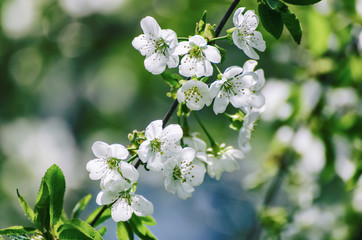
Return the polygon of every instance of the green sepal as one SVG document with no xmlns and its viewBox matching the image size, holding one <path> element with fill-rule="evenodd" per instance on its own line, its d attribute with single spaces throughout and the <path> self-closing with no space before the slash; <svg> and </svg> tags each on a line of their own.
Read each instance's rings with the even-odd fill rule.
<svg viewBox="0 0 362 240">
<path fill-rule="evenodd" d="M 31 222 L 33 223 L 34 221 L 34 214 L 33 210 L 26 201 L 20 194 L 18 189 L 16 190 L 18 198 L 18 199 L 23 210 L 28 217 Z"/>
<path fill-rule="evenodd" d="M 166 95 L 171 98 L 176 99 L 177 91 L 181 86 L 182 85 L 178 82 L 183 79 L 179 74 L 172 74 L 165 71 L 161 75 L 162 79 L 166 82 L 165 83 L 169 85 L 170 89 L 170 90 Z"/>
<path fill-rule="evenodd" d="M 289 10 L 285 12 L 282 12 L 281 14 L 284 24 L 292 36 L 294 40 L 297 44 L 300 44 L 302 36 L 302 29 L 300 23 L 295 14 Z"/>
<path fill-rule="evenodd" d="M 79 201 L 77 202 L 72 211 L 71 219 L 72 218 L 78 218 L 79 214 L 83 211 L 88 204 L 92 197 L 91 194 L 88 194 Z"/>
<path fill-rule="evenodd" d="M 101 235 L 91 226 L 87 223 L 79 219 L 70 219 L 63 225 L 59 228 L 59 238 L 63 240 L 78 239 L 86 240 L 90 239 L 95 240 L 101 240 L 103 239 Z"/>
<path fill-rule="evenodd" d="M 1 229 L 0 230 L 0 235 L 13 235 L 30 234 L 35 234 L 37 230 L 37 229 L 32 227 L 16 226 L 12 226 L 7 228 Z"/>
<path fill-rule="evenodd" d="M 157 239 L 147 227 L 145 226 L 141 220 L 137 215 L 133 214 L 130 220 L 129 219 L 129 223 L 133 232 L 142 240 L 155 240 Z"/>
<path fill-rule="evenodd" d="M 134 235 L 131 227 L 129 223 L 127 222 L 118 222 L 117 225 L 117 236 L 119 240 L 132 240 L 134 239 Z"/>
<path fill-rule="evenodd" d="M 102 227 L 97 230 L 100 235 L 102 236 L 106 233 L 107 229 L 107 228 L 108 227 L 104 226 Z"/>
<path fill-rule="evenodd" d="M 269 5 L 261 3 L 258 7 L 258 11 L 259 13 L 260 19 L 265 30 L 267 31 L 277 39 L 279 39 L 282 33 L 283 29 L 283 22 L 282 15 L 279 11 L 275 10 L 272 9 Z"/>
<path fill-rule="evenodd" d="M 317 3 L 321 1 L 322 0 L 283 0 L 284 2 L 294 5 L 312 5 Z"/>
<path fill-rule="evenodd" d="M 111 208 L 108 207 L 102 214 L 99 218 L 95 223 L 93 226 L 93 227 L 97 227 L 98 226 L 102 223 L 107 220 L 111 217 Z M 85 221 L 86 222 L 89 224 L 90 224 L 101 210 L 103 207 L 104 206 L 100 206 L 89 215 Z"/>
</svg>

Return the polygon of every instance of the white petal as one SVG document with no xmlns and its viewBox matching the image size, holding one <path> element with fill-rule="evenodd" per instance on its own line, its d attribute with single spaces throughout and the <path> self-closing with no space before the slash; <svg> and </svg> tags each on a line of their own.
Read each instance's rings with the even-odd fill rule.
<svg viewBox="0 0 362 240">
<path fill-rule="evenodd" d="M 162 160 L 161 153 L 157 152 L 158 153 L 154 153 L 151 158 L 147 161 L 147 169 L 148 167 L 151 171 L 155 171 L 156 172 L 162 170 L 163 166 L 163 162 Z"/>
<path fill-rule="evenodd" d="M 142 19 L 140 24 L 143 31 L 145 35 L 151 36 L 152 37 L 157 38 L 161 35 L 160 34 L 161 29 L 157 22 L 153 17 L 148 16 Z"/>
<path fill-rule="evenodd" d="M 154 53 L 156 49 L 154 44 L 155 42 L 155 40 L 150 38 L 143 34 L 133 39 L 132 43 L 133 47 L 139 51 L 144 56 L 148 56 Z"/>
<path fill-rule="evenodd" d="M 263 52 L 265 51 L 266 47 L 265 41 L 264 41 L 261 33 L 257 31 L 254 31 L 253 34 L 254 35 L 249 37 L 250 40 L 249 45 L 254 48 L 255 48 L 260 51 Z"/>
<path fill-rule="evenodd" d="M 102 159 L 95 159 L 88 162 L 86 168 L 90 173 L 89 176 L 91 180 L 98 180 L 102 178 L 108 170 L 108 165 L 106 161 Z"/>
<path fill-rule="evenodd" d="M 210 85 L 209 92 L 211 98 L 215 98 L 219 92 L 222 86 L 225 82 L 224 80 L 219 80 L 215 81 Z"/>
<path fill-rule="evenodd" d="M 177 193 L 180 198 L 185 200 L 186 199 L 192 196 L 192 191 L 193 193 L 194 189 L 189 183 L 184 183 L 178 182 L 177 181 L 176 186 Z"/>
<path fill-rule="evenodd" d="M 181 64 L 179 67 L 179 73 L 184 76 L 187 77 L 191 77 L 196 74 L 196 68 L 195 70 L 197 59 L 195 58 L 191 58 L 187 53 L 181 60 Z"/>
<path fill-rule="evenodd" d="M 253 85 L 250 89 L 255 91 L 259 91 L 263 86 L 265 84 L 265 80 L 264 73 L 263 69 L 259 69 L 254 72 L 258 75 L 257 76 L 255 85 Z"/>
<path fill-rule="evenodd" d="M 145 140 L 147 141 L 142 142 L 139 148 L 138 154 L 141 161 L 145 163 L 146 162 L 151 158 L 152 152 L 151 145 L 150 147 L 151 142 L 149 140 Z"/>
<path fill-rule="evenodd" d="M 222 93 L 220 92 L 218 96 L 215 98 L 213 108 L 215 114 L 217 114 L 225 112 L 226 108 L 229 103 L 229 99 L 226 95 L 226 93 Z"/>
<path fill-rule="evenodd" d="M 168 59 L 164 54 L 157 52 L 145 58 L 144 65 L 147 71 L 148 71 L 155 75 L 161 74 L 165 70 Z"/>
<path fill-rule="evenodd" d="M 165 142 L 161 147 L 161 149 L 164 154 L 160 156 L 164 161 L 167 158 L 176 156 L 182 149 L 178 142 L 177 144 L 172 142 Z"/>
<path fill-rule="evenodd" d="M 193 162 L 192 166 L 193 166 L 185 177 L 192 186 L 197 186 L 201 184 L 203 182 L 205 173 L 206 172 L 205 165 L 204 167 L 203 163 L 199 162 L 195 161 L 197 162 Z"/>
<path fill-rule="evenodd" d="M 234 95 L 230 97 L 230 101 L 231 103 L 235 108 L 239 108 L 250 105 L 250 97 L 249 95 L 237 94 L 239 95 Z"/>
<path fill-rule="evenodd" d="M 109 191 L 103 191 L 99 192 L 96 199 L 96 203 L 99 205 L 106 205 L 112 203 L 117 200 L 119 196 L 118 193 L 116 193 Z"/>
<path fill-rule="evenodd" d="M 234 13 L 233 18 L 233 22 L 236 27 L 240 26 L 241 25 L 243 20 L 243 17 L 242 12 L 246 9 L 243 7 L 241 7 L 237 9 Z"/>
<path fill-rule="evenodd" d="M 195 157 L 196 152 L 193 148 L 189 147 L 186 147 L 185 149 L 184 147 L 177 157 L 178 162 L 185 162 L 183 163 L 187 164 L 193 161 Z"/>
<path fill-rule="evenodd" d="M 118 164 L 120 165 L 119 167 L 122 174 L 125 178 L 130 180 L 132 182 L 137 182 L 139 175 L 139 173 L 136 168 L 132 165 L 126 162 L 122 161 Z"/>
<path fill-rule="evenodd" d="M 119 159 L 126 159 L 129 153 L 128 152 L 128 151 L 123 145 L 119 144 L 113 144 L 108 147 L 110 147 L 112 152 L 111 155 L 111 156 L 116 158 Z"/>
<path fill-rule="evenodd" d="M 253 10 L 249 10 L 245 12 L 243 22 L 242 22 L 244 30 L 247 30 L 247 32 L 253 32 L 257 28 L 259 21 L 258 17 Z"/>
<path fill-rule="evenodd" d="M 172 175 L 167 177 L 166 178 L 164 182 L 164 184 L 166 191 L 167 191 L 172 194 L 175 194 L 176 192 L 176 183 L 173 179 Z"/>
<path fill-rule="evenodd" d="M 177 56 L 174 55 L 170 56 L 167 62 L 167 66 L 170 68 L 174 68 L 178 66 L 179 62 L 179 57 Z"/>
<path fill-rule="evenodd" d="M 121 198 L 113 204 L 111 209 L 111 213 L 112 219 L 116 222 L 122 221 L 126 221 L 130 219 L 132 215 L 133 211 L 132 207 L 128 204 L 126 199 L 122 198 Z"/>
<path fill-rule="evenodd" d="M 162 142 L 166 141 L 170 142 L 174 142 L 178 141 L 182 138 L 183 134 L 183 132 L 181 126 L 177 124 L 170 124 L 165 128 L 163 129 L 161 135 L 160 133 L 160 138 Z"/>
<path fill-rule="evenodd" d="M 182 88 L 179 88 L 177 92 L 177 96 L 176 96 L 179 103 L 182 103 L 186 101 L 186 97 L 183 91 L 182 92 Z"/>
<path fill-rule="evenodd" d="M 206 59 L 207 59 L 211 62 L 215 63 L 219 63 L 221 60 L 221 55 L 219 51 L 216 47 L 211 46 L 207 46 L 203 49 L 203 53 L 205 54 Z"/>
<path fill-rule="evenodd" d="M 206 59 L 200 61 L 196 61 L 196 77 L 199 78 L 203 76 L 211 76 L 213 73 L 213 69 L 211 63 Z"/>
<path fill-rule="evenodd" d="M 152 214 L 154 210 L 153 208 L 153 204 L 148 200 L 143 197 L 144 196 L 138 195 L 136 195 L 132 197 L 131 202 L 131 206 L 133 209 L 134 213 L 138 216 L 145 216 L 150 215 Z"/>
<path fill-rule="evenodd" d="M 227 79 L 231 79 L 240 74 L 243 72 L 243 68 L 242 68 L 238 66 L 232 66 L 228 68 L 224 71 L 223 76 Z"/>
<path fill-rule="evenodd" d="M 190 45 L 194 44 L 195 45 L 200 47 L 205 46 L 207 45 L 207 41 L 201 36 L 199 35 L 195 35 L 189 38 Z"/>
<path fill-rule="evenodd" d="M 160 35 L 161 37 L 169 47 L 169 48 L 174 49 L 177 45 L 178 44 L 177 37 L 176 33 L 172 30 L 168 29 L 163 29 L 165 30 L 161 30 L 161 34 Z"/>
<path fill-rule="evenodd" d="M 162 131 L 162 120 L 154 120 L 156 121 L 152 121 L 146 128 L 145 131 L 145 135 L 147 139 L 148 140 L 152 140 L 159 137 Z"/>
<path fill-rule="evenodd" d="M 261 92 L 255 92 L 255 93 L 251 95 L 251 103 L 253 107 L 257 108 L 261 108 L 265 103 L 265 98 L 262 94 Z"/>
<path fill-rule="evenodd" d="M 198 152 L 206 152 L 207 146 L 205 142 L 201 139 L 194 136 L 192 137 L 184 137 L 183 140 L 186 145 L 193 148 L 194 149 Z"/>
<path fill-rule="evenodd" d="M 109 145 L 107 143 L 100 141 L 96 141 L 92 146 L 92 150 L 94 155 L 98 158 L 107 158 L 105 157 L 110 156 L 111 150 L 109 149 Z"/>
<path fill-rule="evenodd" d="M 112 176 L 107 174 L 108 175 L 104 178 L 102 178 L 100 185 L 101 189 L 106 190 L 117 193 L 128 190 L 128 189 L 133 186 L 125 180 L 120 174 L 113 176 L 113 179 Z"/>
<path fill-rule="evenodd" d="M 240 47 L 248 57 L 258 60 L 259 59 L 259 55 L 257 54 L 253 48 L 244 42 L 240 45 L 242 46 Z"/>
<path fill-rule="evenodd" d="M 175 55 L 183 55 L 188 53 L 191 48 L 190 45 L 191 44 L 187 41 L 183 41 L 185 42 L 179 42 L 173 53 Z"/>
<path fill-rule="evenodd" d="M 253 72 L 254 72 L 254 69 L 258 63 L 257 61 L 253 60 L 249 60 L 245 62 L 243 66 L 244 72 L 244 73 Z"/>
</svg>

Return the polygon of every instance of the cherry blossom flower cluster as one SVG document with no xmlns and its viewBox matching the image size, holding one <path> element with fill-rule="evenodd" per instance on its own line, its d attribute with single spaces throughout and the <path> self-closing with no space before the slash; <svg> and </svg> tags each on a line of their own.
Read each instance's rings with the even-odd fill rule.
<svg viewBox="0 0 362 240">
<path fill-rule="evenodd" d="M 255 69 L 259 57 L 254 48 L 260 51 L 265 51 L 265 44 L 260 32 L 256 31 L 258 24 L 258 18 L 253 11 L 247 11 L 243 14 L 245 8 L 240 8 L 235 11 L 233 19 L 235 27 L 227 31 L 229 39 L 249 57 L 254 58 L 245 62 L 243 66 L 230 66 L 222 73 L 217 66 L 222 60 L 222 54 L 215 42 L 221 38 L 206 36 L 201 32 L 180 42 L 175 32 L 169 29 L 162 29 L 154 18 L 148 16 L 141 20 L 141 27 L 144 33 L 132 40 L 132 44 L 145 58 L 144 63 L 146 70 L 155 75 L 162 74 L 168 68 L 178 68 L 178 73 L 186 79 L 180 81 L 174 96 L 179 104 L 187 107 L 184 116 L 188 117 L 191 111 L 198 111 L 213 104 L 213 110 L 216 115 L 224 113 L 227 109 L 229 103 L 244 115 L 242 124 L 239 128 L 239 149 L 223 144 L 217 144 L 208 133 L 205 127 L 201 126 L 210 140 L 210 146 L 195 133 L 190 134 L 178 124 L 171 124 L 164 126 L 163 120 L 156 120 L 151 122 L 144 131 L 134 131 L 129 136 L 131 144 L 126 147 L 120 144 L 109 144 L 98 141 L 93 144 L 92 150 L 96 158 L 88 162 L 87 167 L 91 180 L 100 180 L 101 191 L 97 197 L 97 205 L 112 205 L 111 213 L 114 221 L 126 221 L 130 219 L 133 213 L 139 216 L 145 216 L 153 213 L 153 204 L 142 196 L 135 193 L 139 174 L 137 168 L 141 165 L 147 170 L 161 173 L 164 177 L 164 186 L 167 191 L 184 199 L 191 197 L 196 187 L 202 183 L 206 173 L 212 178 L 219 180 L 224 172 L 231 172 L 239 168 L 238 161 L 244 158 L 250 149 L 249 141 L 251 137 L 255 123 L 265 103 L 264 97 L 260 92 L 265 82 L 263 69 Z M 219 75 L 213 82 L 207 83 L 208 78 L 212 77 L 214 68 L 218 69 Z"/>
</svg>

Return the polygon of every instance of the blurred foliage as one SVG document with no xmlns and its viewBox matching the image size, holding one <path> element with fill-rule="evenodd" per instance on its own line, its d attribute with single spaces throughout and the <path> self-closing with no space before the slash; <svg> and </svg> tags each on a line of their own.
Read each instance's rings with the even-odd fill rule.
<svg viewBox="0 0 362 240">
<path fill-rule="evenodd" d="M 96 140 L 127 143 L 127 134 L 134 129 L 143 130 L 150 121 L 162 118 L 171 104 L 175 89 L 170 90 L 168 85 L 177 87 L 179 79 L 164 78 L 147 73 L 143 65 L 144 58 L 131 46 L 132 39 L 142 33 L 138 22 L 146 15 L 153 16 L 163 28 L 171 28 L 181 37 L 191 36 L 204 10 L 208 12 L 208 23 L 217 24 L 223 16 L 231 1 L 152 0 L 136 1 L 123 0 L 105 1 L 100 5 L 97 1 L 45 0 L 0 0 L 0 183 L 0 211 L 4 217 L 0 219 L 0 228 L 26 222 L 17 204 L 15 188 L 19 188 L 25 199 L 32 199 L 35 195 L 29 186 L 36 186 L 53 157 L 64 163 L 63 169 L 69 188 L 75 192 L 69 196 L 67 210 L 92 189 L 85 175 L 80 174 L 90 156 L 90 144 Z M 152 231 L 162 239 L 172 233 L 183 239 L 202 237 L 234 239 L 246 238 L 257 221 L 256 212 L 262 208 L 264 195 L 274 176 L 278 174 L 279 164 L 287 149 L 293 148 L 298 157 L 290 164 L 271 205 L 273 210 L 262 214 L 262 222 L 265 229 L 263 237 L 268 237 L 271 228 L 284 239 L 362 239 L 362 207 L 362 110 L 361 106 L 362 80 L 362 0 L 323 0 L 315 6 L 287 6 L 298 17 L 303 33 L 300 45 L 296 44 L 290 34 L 281 27 L 271 31 L 272 35 L 259 26 L 267 45 L 267 51 L 260 54 L 259 68 L 263 68 L 266 76 L 266 84 L 263 91 L 267 101 L 266 108 L 259 121 L 253 138 L 251 155 L 241 164 L 241 172 L 223 176 L 221 187 L 209 179 L 195 192 L 200 191 L 202 204 L 191 206 L 189 201 L 179 215 L 190 216 L 172 228 L 168 216 L 156 213 L 163 210 L 155 206 L 155 215 L 158 225 Z M 228 110 L 227 118 L 207 118 L 206 125 L 216 139 L 236 146 L 236 133 L 229 129 L 229 117 L 233 117 L 232 127 L 238 129 L 239 114 Z M 228 46 L 226 41 L 219 44 L 226 49 L 226 58 L 220 68 L 224 69 L 232 64 L 241 66 L 246 59 L 242 52 Z M 258 12 L 258 3 L 254 1 L 242 1 L 239 5 Z M 196 222 L 195 211 L 200 211 L 203 220 Z M 199 113 L 200 119 L 210 113 L 208 109 Z M 154 199 L 164 191 L 160 185 Z M 177 225 L 190 227 L 190 231 L 185 231 Z M 230 19 L 223 32 L 232 26 Z M 191 121 L 193 129 L 198 125 Z M 277 41 L 273 36 L 281 36 Z"/>
</svg>

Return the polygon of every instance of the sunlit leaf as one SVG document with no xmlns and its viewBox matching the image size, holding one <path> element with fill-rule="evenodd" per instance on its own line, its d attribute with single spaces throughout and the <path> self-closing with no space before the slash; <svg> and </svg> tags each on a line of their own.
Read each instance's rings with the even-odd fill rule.
<svg viewBox="0 0 362 240">
<path fill-rule="evenodd" d="M 79 215 L 85 208 L 88 204 L 91 199 L 91 194 L 89 194 L 84 197 L 78 202 L 76 204 L 73 209 L 71 218 L 77 218 Z"/>
<path fill-rule="evenodd" d="M 34 222 L 34 214 L 33 210 L 28 204 L 25 199 L 21 196 L 18 189 L 17 188 L 17 193 L 19 201 L 23 210 L 26 214 L 31 222 Z"/>
</svg>

